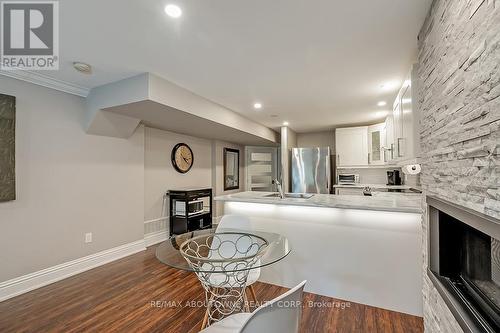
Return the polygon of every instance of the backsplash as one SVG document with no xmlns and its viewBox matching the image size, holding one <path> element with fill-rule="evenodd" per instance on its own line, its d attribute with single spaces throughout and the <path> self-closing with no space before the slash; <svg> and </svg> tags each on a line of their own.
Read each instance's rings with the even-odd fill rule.
<svg viewBox="0 0 500 333">
<path fill-rule="evenodd" d="M 405 175 L 401 172 L 401 168 L 388 166 L 387 168 L 361 168 L 339 169 L 337 171 L 338 174 L 359 174 L 360 178 L 360 183 L 365 184 L 387 184 L 387 170 L 399 170 L 401 174 L 401 178 L 403 179 Z M 406 178 L 405 185 L 413 186 L 416 187 L 420 186 L 419 181 L 419 175 L 415 176 L 409 176 Z"/>
</svg>

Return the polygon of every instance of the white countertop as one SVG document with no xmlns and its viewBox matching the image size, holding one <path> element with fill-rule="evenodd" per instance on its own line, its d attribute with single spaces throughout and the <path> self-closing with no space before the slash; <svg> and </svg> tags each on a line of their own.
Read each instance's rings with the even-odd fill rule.
<svg viewBox="0 0 500 333">
<path fill-rule="evenodd" d="M 332 186 L 335 188 L 360 188 L 369 187 L 379 189 L 405 189 L 416 188 L 411 186 L 405 185 L 396 185 L 376 184 L 370 184 L 358 183 L 356 184 L 337 184 Z"/>
<path fill-rule="evenodd" d="M 275 197 L 265 197 L 273 192 L 254 192 L 248 191 L 244 192 L 214 197 L 216 201 L 227 201 L 257 203 L 302 206 L 340 208 L 385 211 L 416 213 L 421 213 L 421 195 L 412 194 L 410 195 L 395 195 L 387 193 L 381 193 L 374 196 L 363 196 L 320 194 L 314 194 L 310 199 L 287 198 L 283 199 Z"/>
</svg>

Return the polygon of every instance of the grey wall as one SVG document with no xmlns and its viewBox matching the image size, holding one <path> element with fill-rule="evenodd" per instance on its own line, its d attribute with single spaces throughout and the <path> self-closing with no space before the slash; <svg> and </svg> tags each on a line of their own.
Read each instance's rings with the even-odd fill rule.
<svg viewBox="0 0 500 333">
<path fill-rule="evenodd" d="M 162 212 L 163 200 L 166 192 L 171 189 L 175 189 L 185 187 L 208 188 L 212 188 L 212 142 L 209 140 L 198 138 L 146 127 L 145 132 L 144 186 L 144 221 L 148 221 L 160 218 L 166 213 Z M 171 152 L 174 146 L 181 142 L 188 144 L 193 151 L 194 159 L 193 165 L 189 172 L 183 174 L 176 171 L 172 165 L 171 160 Z M 170 211 L 166 206 L 166 212 Z"/>
<path fill-rule="evenodd" d="M 17 200 L 0 204 L 0 281 L 6 280 L 127 243 L 143 239 L 144 133 L 142 127 L 128 140 L 88 135 L 83 130 L 85 110 L 84 99 L 20 81 L 0 76 L 0 87 L 4 93 L 15 96 L 17 100 L 16 149 L 16 172 Z M 85 232 L 93 232 L 93 243 L 84 244 Z"/>
<path fill-rule="evenodd" d="M 297 147 L 303 147 L 307 148 L 314 147 L 330 147 L 331 153 L 333 156 L 335 153 L 335 133 L 332 129 L 331 131 L 326 131 L 307 133 L 297 133 Z"/>
<path fill-rule="evenodd" d="M 421 110 L 421 140 L 423 171 L 421 178 L 424 194 L 431 194 L 498 218 L 500 214 L 500 162 L 498 146 L 500 142 L 500 1 L 486 0 L 435 0 L 419 37 L 419 71 Z M 460 328 L 434 287 L 424 273 L 424 319 L 426 332 L 461 332 Z M 427 269 L 427 215 L 425 211 L 423 220 L 424 236 L 424 268 Z"/>
<path fill-rule="evenodd" d="M 164 193 L 169 189 L 189 186 L 213 188 L 216 195 L 224 193 L 222 185 L 222 153 L 224 146 L 241 149 L 240 172 L 242 191 L 244 184 L 244 147 L 230 143 L 203 139 L 141 126 L 129 140 L 85 134 L 85 99 L 5 77 L 0 76 L 2 92 L 17 97 L 16 154 L 16 177 L 18 197 L 15 201 L 0 203 L 0 282 L 124 244 L 143 239 L 145 233 L 163 231 L 166 225 L 162 210 Z M 170 156 L 173 146 L 179 142 L 185 142 L 192 148 L 195 156 L 193 168 L 186 174 L 177 173 L 172 166 Z M 84 243 L 84 235 L 88 232 L 93 232 L 93 243 Z"/>
</svg>

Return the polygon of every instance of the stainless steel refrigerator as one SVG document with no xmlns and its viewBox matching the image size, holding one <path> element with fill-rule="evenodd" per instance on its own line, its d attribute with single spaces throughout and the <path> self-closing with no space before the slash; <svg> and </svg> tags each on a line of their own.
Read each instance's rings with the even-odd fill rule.
<svg viewBox="0 0 500 333">
<path fill-rule="evenodd" d="M 326 194 L 330 193 L 332 175 L 331 174 L 330 147 L 319 147 L 317 148 L 292 148 L 291 174 L 292 178 L 292 193 L 322 193 Z"/>
</svg>

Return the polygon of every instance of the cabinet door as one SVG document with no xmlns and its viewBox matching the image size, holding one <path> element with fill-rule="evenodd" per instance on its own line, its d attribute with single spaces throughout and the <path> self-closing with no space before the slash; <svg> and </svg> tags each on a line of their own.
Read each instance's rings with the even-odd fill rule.
<svg viewBox="0 0 500 333">
<path fill-rule="evenodd" d="M 357 127 L 336 129 L 336 142 L 337 166 L 364 166 L 368 165 L 368 135 L 367 126 L 362 127 Z"/>
<path fill-rule="evenodd" d="M 371 165 L 381 165 L 385 163 L 384 149 L 385 143 L 385 122 L 380 124 L 374 125 L 368 127 L 368 147 L 369 151 L 368 156 L 368 163 Z"/>
<path fill-rule="evenodd" d="M 413 127 L 414 117 L 412 105 L 412 98 L 411 87 L 407 86 L 403 91 L 401 98 L 402 120 L 402 141 L 400 144 L 400 157 L 407 159 L 413 158 L 415 157 L 414 140 L 414 131 Z"/>
<path fill-rule="evenodd" d="M 394 105 L 393 115 L 394 137 L 394 159 L 399 159 L 403 156 L 401 155 L 402 151 L 401 149 L 402 147 L 403 136 L 402 131 L 402 118 L 401 101 L 399 94 Z"/>
<path fill-rule="evenodd" d="M 389 115 L 386 119 L 386 128 L 385 132 L 386 136 L 385 148 L 384 150 L 385 160 L 387 163 L 391 162 L 394 158 L 394 146 L 395 148 L 394 139 L 394 120 L 393 115 Z"/>
</svg>

